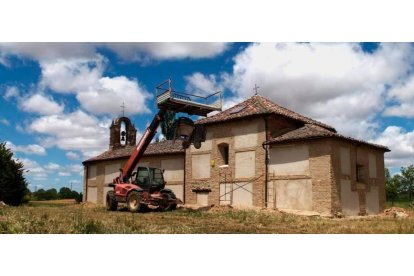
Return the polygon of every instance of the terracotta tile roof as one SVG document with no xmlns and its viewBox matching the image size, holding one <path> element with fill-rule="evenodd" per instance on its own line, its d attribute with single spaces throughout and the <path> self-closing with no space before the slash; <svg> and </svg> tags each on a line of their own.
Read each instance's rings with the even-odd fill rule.
<svg viewBox="0 0 414 276">
<path fill-rule="evenodd" d="M 302 127 L 288 132 L 277 137 L 275 137 L 265 142 L 265 144 L 272 144 L 289 142 L 305 140 L 324 138 L 328 138 L 329 137 L 342 139 L 362 144 L 372 147 L 380 149 L 386 151 L 391 151 L 387 147 L 380 145 L 375 144 L 349 137 L 344 136 L 340 134 L 333 132 L 319 126 L 310 124 L 306 124 L 306 125 Z"/>
<path fill-rule="evenodd" d="M 166 140 L 158 143 L 151 143 L 147 148 L 143 156 L 157 155 L 164 154 L 170 154 L 183 153 L 185 152 L 180 141 L 170 141 Z M 133 146 L 126 146 L 121 148 L 113 150 L 108 150 L 97 156 L 84 161 L 83 164 L 96 161 L 109 160 L 117 159 L 122 158 L 129 158 L 133 151 L 135 147 Z"/>
<path fill-rule="evenodd" d="M 224 111 L 209 117 L 201 119 L 195 122 L 198 124 L 210 124 L 239 119 L 242 118 L 255 116 L 267 114 L 275 114 L 284 116 L 304 123 L 316 125 L 335 132 L 337 131 L 332 127 L 302 115 L 283 107 L 278 105 L 263 97 L 259 95 L 255 95 L 245 101 L 234 106 Z"/>
</svg>

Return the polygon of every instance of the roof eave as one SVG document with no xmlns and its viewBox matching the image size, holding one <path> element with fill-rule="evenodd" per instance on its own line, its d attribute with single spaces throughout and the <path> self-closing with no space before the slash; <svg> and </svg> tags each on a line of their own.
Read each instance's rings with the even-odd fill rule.
<svg viewBox="0 0 414 276">
<path fill-rule="evenodd" d="M 122 159 L 127 159 L 131 156 L 129 155 L 125 155 L 123 156 L 113 157 L 98 159 L 91 160 L 89 159 L 82 162 L 83 165 L 93 163 L 104 161 L 108 161 Z M 144 154 L 143 157 L 153 156 L 166 155 L 174 155 L 183 154 L 186 152 L 184 151 L 176 151 L 178 152 L 156 153 Z"/>
</svg>

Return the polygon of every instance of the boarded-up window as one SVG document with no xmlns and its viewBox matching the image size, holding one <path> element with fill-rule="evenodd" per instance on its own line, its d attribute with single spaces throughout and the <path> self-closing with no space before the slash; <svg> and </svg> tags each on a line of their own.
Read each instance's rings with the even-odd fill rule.
<svg viewBox="0 0 414 276">
<path fill-rule="evenodd" d="M 88 169 L 88 179 L 91 180 L 96 180 L 97 172 L 97 166 L 95 165 L 91 165 L 93 166 L 89 166 Z"/>
<path fill-rule="evenodd" d="M 184 179 L 184 158 L 176 158 L 174 159 L 169 159 L 161 160 L 161 168 L 165 170 L 164 173 L 164 177 L 165 181 L 183 181 Z"/>
<path fill-rule="evenodd" d="M 374 154 L 370 153 L 369 156 L 369 177 L 372 178 L 376 178 L 377 176 L 377 171 L 376 156 Z"/>
<path fill-rule="evenodd" d="M 247 178 L 254 177 L 255 175 L 255 151 L 247 151 L 245 152 L 237 152 L 235 155 L 235 177 L 238 178 Z"/>
<path fill-rule="evenodd" d="M 105 168 L 105 175 L 104 184 L 112 183 L 114 178 L 116 178 L 120 173 L 119 168 L 120 170 L 121 166 L 119 163 L 115 163 L 115 164 L 106 165 Z"/>
<path fill-rule="evenodd" d="M 342 174 L 346 175 L 350 175 L 351 173 L 351 166 L 350 153 L 350 149 L 345 147 L 341 147 L 340 150 L 341 169 Z"/>
<path fill-rule="evenodd" d="M 196 155 L 192 155 L 192 178 L 195 179 L 209 178 L 210 176 L 210 154 L 198 154 Z"/>
<path fill-rule="evenodd" d="M 307 145 L 297 145 L 299 146 L 278 147 L 270 148 L 269 174 L 270 173 L 277 175 L 309 175 L 309 151 Z"/>
</svg>

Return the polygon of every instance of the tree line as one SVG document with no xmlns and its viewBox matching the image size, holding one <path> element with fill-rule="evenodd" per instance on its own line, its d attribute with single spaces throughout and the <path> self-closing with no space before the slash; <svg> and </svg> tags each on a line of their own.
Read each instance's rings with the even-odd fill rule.
<svg viewBox="0 0 414 276">
<path fill-rule="evenodd" d="M 62 187 L 59 192 L 54 188 L 46 190 L 42 189 L 32 192 L 28 188 L 28 183 L 24 176 L 24 166 L 22 162 L 13 157 L 13 152 L 8 148 L 6 146 L 5 142 L 0 142 L 0 200 L 9 205 L 16 206 L 30 201 L 31 200 L 44 200 L 67 199 L 74 199 L 78 202 L 82 202 L 82 194 L 72 190 L 66 187 Z"/>
<path fill-rule="evenodd" d="M 49 190 L 40 189 L 32 193 L 31 194 L 31 200 L 47 200 L 68 199 L 74 199 L 78 202 L 81 202 L 83 194 L 72 190 L 67 187 L 62 187 L 59 191 L 59 193 L 55 188 L 47 189 Z"/>
<path fill-rule="evenodd" d="M 385 170 L 385 182 L 387 201 L 393 202 L 400 200 L 406 200 L 413 201 L 414 195 L 414 165 L 411 165 L 407 167 L 401 167 L 400 172 L 392 176 L 387 168 Z"/>
</svg>

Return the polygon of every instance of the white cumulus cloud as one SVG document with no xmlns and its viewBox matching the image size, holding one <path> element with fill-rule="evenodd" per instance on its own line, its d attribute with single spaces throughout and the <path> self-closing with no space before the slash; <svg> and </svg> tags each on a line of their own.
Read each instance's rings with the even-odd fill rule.
<svg viewBox="0 0 414 276">
<path fill-rule="evenodd" d="M 3 94 L 4 99 L 9 100 L 9 99 L 18 97 L 20 94 L 19 88 L 15 86 L 7 86 L 5 90 L 4 91 L 4 96 Z"/>
<path fill-rule="evenodd" d="M 120 115 L 120 105 L 124 102 L 128 103 L 126 111 L 127 115 L 143 114 L 149 112 L 146 101 L 151 98 L 150 94 L 137 80 L 128 78 L 124 76 L 108 77 L 103 76 L 106 62 L 105 58 L 98 55 L 95 59 L 70 59 L 45 62 L 41 63 L 42 73 L 42 79 L 39 86 L 45 89 L 48 88 L 59 93 L 70 93 L 75 94 L 80 106 L 91 113 L 98 115 L 110 114 L 116 116 Z"/>
<path fill-rule="evenodd" d="M 29 132 L 30 131 L 47 136 L 43 140 L 48 147 L 55 146 L 61 149 L 66 150 L 78 151 L 82 152 L 84 156 L 91 156 L 99 154 L 108 147 L 109 132 L 108 128 L 111 120 L 101 120 L 80 110 L 76 111 L 68 114 L 42 116 L 32 121 L 28 127 Z"/>
<path fill-rule="evenodd" d="M 408 132 L 401 127 L 397 126 L 388 126 L 373 142 L 380 144 L 385 145 L 392 151 L 385 154 L 385 165 L 390 167 L 394 167 L 407 166 L 414 164 L 414 130 Z"/>
<path fill-rule="evenodd" d="M 30 96 L 23 98 L 19 101 L 19 105 L 20 107 L 23 111 L 35 113 L 43 115 L 47 115 L 58 114 L 62 113 L 64 109 L 64 105 L 56 103 L 51 97 L 45 96 L 41 94 L 35 94 Z"/>
<path fill-rule="evenodd" d="M 222 91 L 223 87 L 218 83 L 215 75 L 211 74 L 207 76 L 199 72 L 196 72 L 191 75 L 185 77 L 186 82 L 187 82 L 186 90 L 192 92 L 197 93 L 195 94 L 206 96 L 214 93 L 218 91 Z"/>
<path fill-rule="evenodd" d="M 128 62 L 152 59 L 163 60 L 167 59 L 204 58 L 211 58 L 220 54 L 227 50 L 229 43 L 217 42 L 129 42 L 125 43 L 0 43 L 0 63 L 9 67 L 8 56 L 13 55 L 21 57 L 27 57 L 35 60 L 44 61 L 73 58 L 88 58 L 92 57 L 98 52 L 98 48 L 107 48 L 114 52 L 122 59 Z"/>
<path fill-rule="evenodd" d="M 414 74 L 411 77 L 392 87 L 388 94 L 389 100 L 395 102 L 387 107 L 384 112 L 384 116 L 395 116 L 409 118 L 414 118 Z"/>
<path fill-rule="evenodd" d="M 30 154 L 37 155 L 46 155 L 46 149 L 40 145 L 34 144 L 26 145 L 24 146 L 20 145 L 15 145 L 11 142 L 10 141 L 6 141 L 6 147 L 10 148 L 12 151 L 17 152 L 23 152 L 21 153 L 32 155 Z"/>
<path fill-rule="evenodd" d="M 142 42 L 140 43 L 106 43 L 105 46 L 113 51 L 124 60 L 139 60 L 137 61 L 144 60 L 149 58 L 161 60 L 166 59 L 178 59 L 191 58 L 195 59 L 200 58 L 210 58 L 219 55 L 228 49 L 228 43 L 216 42 L 181 42 L 183 43 L 175 42 L 165 42 L 161 43 L 157 42 Z"/>
<path fill-rule="evenodd" d="M 235 97 L 247 98 L 253 95 L 253 87 L 255 83 L 260 86 L 259 93 L 273 101 L 298 112 L 334 126 L 341 132 L 351 136 L 368 139 L 373 137 L 377 130 L 377 124 L 373 118 L 385 108 L 386 86 L 393 85 L 408 77 L 407 73 L 414 63 L 414 48 L 408 43 L 382 43 L 374 53 L 365 53 L 359 44 L 350 43 L 256 43 L 249 46 L 237 55 L 234 59 L 235 64 L 231 73 L 222 75 L 222 80 L 225 86 L 233 92 Z"/>
<path fill-rule="evenodd" d="M 2 124 L 8 126 L 10 125 L 9 119 L 8 121 L 6 118 L 0 118 L 0 124 Z"/>
<path fill-rule="evenodd" d="M 71 151 L 67 151 L 69 152 L 65 152 L 67 153 L 65 154 L 68 159 L 73 160 L 78 160 L 80 157 L 78 153 Z"/>
</svg>

